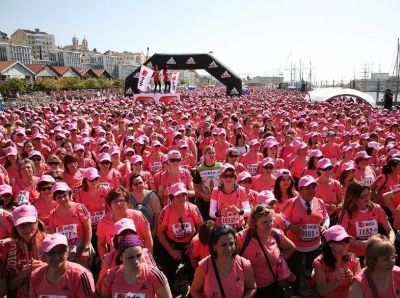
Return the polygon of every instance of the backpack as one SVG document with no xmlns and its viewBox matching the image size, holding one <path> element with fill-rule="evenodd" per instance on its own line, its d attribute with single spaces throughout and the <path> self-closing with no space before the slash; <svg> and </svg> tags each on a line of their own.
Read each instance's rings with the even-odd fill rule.
<svg viewBox="0 0 400 298">
<path fill-rule="evenodd" d="M 133 209 L 140 211 L 144 216 L 146 218 L 150 225 L 151 229 L 153 228 L 153 216 L 147 205 L 150 199 L 151 194 L 156 192 L 152 191 L 148 191 L 145 195 L 143 201 L 140 203 L 134 198 L 132 194 L 130 194 L 130 200 L 132 203 L 134 208 Z"/>
</svg>

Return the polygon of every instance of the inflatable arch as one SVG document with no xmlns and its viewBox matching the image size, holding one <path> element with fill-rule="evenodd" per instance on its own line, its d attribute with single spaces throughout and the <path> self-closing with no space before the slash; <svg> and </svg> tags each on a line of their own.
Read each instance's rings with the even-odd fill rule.
<svg viewBox="0 0 400 298">
<path fill-rule="evenodd" d="M 144 65 L 152 69 L 156 64 L 161 71 L 166 65 L 170 71 L 171 70 L 198 69 L 204 69 L 215 78 L 227 87 L 226 95 L 231 96 L 240 96 L 242 93 L 242 82 L 240 78 L 210 54 L 155 54 L 145 62 Z M 125 79 L 125 95 L 129 96 L 140 93 L 137 87 L 140 69 L 139 67 Z"/>
</svg>

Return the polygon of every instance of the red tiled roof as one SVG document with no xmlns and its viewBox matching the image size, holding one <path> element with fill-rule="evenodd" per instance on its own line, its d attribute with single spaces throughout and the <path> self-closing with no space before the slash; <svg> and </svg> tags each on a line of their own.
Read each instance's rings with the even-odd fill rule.
<svg viewBox="0 0 400 298">
<path fill-rule="evenodd" d="M 36 74 L 48 65 L 46 64 L 23 64 L 33 72 Z"/>
<path fill-rule="evenodd" d="M 73 68 L 82 76 L 84 76 L 90 69 L 91 68 Z"/>
<path fill-rule="evenodd" d="M 15 64 L 16 63 L 18 62 L 16 61 L 0 61 L 0 72 L 2 72 L 7 69 L 11 66 Z"/>
<path fill-rule="evenodd" d="M 92 70 L 98 78 L 99 77 L 105 72 L 105 69 L 92 69 Z"/>
<path fill-rule="evenodd" d="M 20 29 L 26 33 L 31 34 L 44 34 L 48 35 L 48 33 L 40 31 L 38 32 L 30 30 L 24 29 Z"/>
<path fill-rule="evenodd" d="M 58 74 L 62 76 L 62 75 L 72 67 L 69 66 L 54 66 L 53 68 Z"/>
</svg>

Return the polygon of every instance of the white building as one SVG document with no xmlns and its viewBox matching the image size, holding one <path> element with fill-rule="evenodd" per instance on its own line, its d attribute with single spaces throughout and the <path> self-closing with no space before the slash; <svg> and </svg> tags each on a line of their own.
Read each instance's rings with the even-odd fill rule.
<svg viewBox="0 0 400 298">
<path fill-rule="evenodd" d="M 31 48 L 28 46 L 15 45 L 7 43 L 0 43 L 0 61 L 18 61 L 24 64 L 30 64 L 32 63 L 31 54 Z"/>
<path fill-rule="evenodd" d="M 118 78 L 124 79 L 128 76 L 138 68 L 141 66 L 139 64 L 133 65 L 135 64 L 118 64 Z"/>
<path fill-rule="evenodd" d="M 118 78 L 118 76 L 117 57 L 109 55 L 89 53 L 83 56 L 82 57 L 82 67 L 84 68 L 101 69 L 105 69 L 112 77 L 114 79 Z"/>
<path fill-rule="evenodd" d="M 49 51 L 55 49 L 55 37 L 53 34 L 49 34 L 45 32 L 40 31 L 39 29 L 35 29 L 35 31 L 24 29 L 19 29 L 11 35 L 11 42 L 15 45 L 20 45 L 27 46 L 31 47 L 31 51 L 33 58 L 43 60 L 49 60 Z"/>
<path fill-rule="evenodd" d="M 79 52 L 70 51 L 66 50 L 55 49 L 50 51 L 49 56 L 50 64 L 54 66 L 67 66 L 76 67 L 80 68 L 82 62 L 81 57 L 81 53 Z"/>
<path fill-rule="evenodd" d="M 11 78 L 28 79 L 26 80 L 32 81 L 34 77 L 35 74 L 28 68 L 18 61 L 0 61 L 0 82 L 4 81 Z"/>
<path fill-rule="evenodd" d="M 189 85 L 195 85 L 197 86 L 199 82 L 198 74 L 197 74 L 196 70 L 169 70 L 170 73 L 177 72 L 179 72 L 179 81 L 178 83 L 182 81 L 186 82 Z"/>
</svg>

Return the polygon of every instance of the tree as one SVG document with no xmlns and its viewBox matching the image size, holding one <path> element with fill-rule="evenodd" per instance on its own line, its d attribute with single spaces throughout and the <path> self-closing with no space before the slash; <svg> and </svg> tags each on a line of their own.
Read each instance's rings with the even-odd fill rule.
<svg viewBox="0 0 400 298">
<path fill-rule="evenodd" d="M 113 87 L 116 88 L 120 88 L 124 86 L 125 84 L 125 80 L 123 79 L 119 79 L 121 78 L 114 80 L 113 83 Z"/>
<path fill-rule="evenodd" d="M 82 86 L 86 89 L 99 89 L 100 87 L 100 85 L 97 79 L 93 78 L 89 78 L 85 80 L 84 79 L 83 84 L 85 86 Z"/>
<path fill-rule="evenodd" d="M 28 88 L 28 84 L 29 82 L 27 80 L 18 78 L 11 78 L 7 80 L 0 85 L 0 90 L 1 92 L 8 91 L 18 92 L 23 93 L 21 92 L 26 92 L 29 87 Z"/>
</svg>

